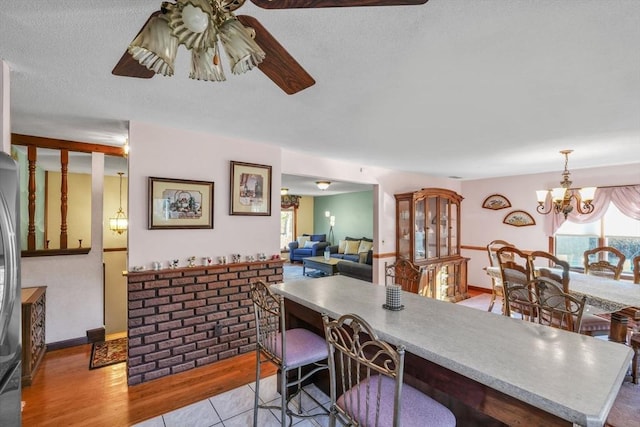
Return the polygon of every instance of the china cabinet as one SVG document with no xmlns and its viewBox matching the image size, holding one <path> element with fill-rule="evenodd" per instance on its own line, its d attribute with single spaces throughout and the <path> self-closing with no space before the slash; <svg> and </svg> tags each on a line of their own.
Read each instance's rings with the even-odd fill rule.
<svg viewBox="0 0 640 427">
<path fill-rule="evenodd" d="M 448 301 L 459 301 L 468 297 L 467 288 L 467 258 L 460 256 L 460 210 L 463 197 L 452 190 L 436 188 L 426 188 L 413 192 L 396 194 L 396 258 L 406 258 L 422 270 L 420 282 L 412 288 L 418 289 L 418 293 L 425 296 Z"/>
</svg>

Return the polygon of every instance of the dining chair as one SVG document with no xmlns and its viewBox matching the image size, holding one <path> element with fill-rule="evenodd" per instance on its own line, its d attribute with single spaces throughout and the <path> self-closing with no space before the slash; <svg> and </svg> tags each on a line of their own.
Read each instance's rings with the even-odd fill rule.
<svg viewBox="0 0 640 427">
<path fill-rule="evenodd" d="M 516 248 L 511 246 L 505 246 L 498 249 L 496 252 L 503 288 L 504 289 L 508 283 L 512 285 L 524 285 L 533 278 L 532 275 L 528 255 Z M 505 294 L 503 308 L 503 315 L 510 316 L 510 312 L 519 310 L 514 306 L 509 312 L 504 306 L 507 306 L 506 295 L 506 288 Z"/>
<path fill-rule="evenodd" d="M 387 343 L 380 340 L 370 325 L 361 317 L 355 314 L 346 314 L 332 321 L 324 314 L 322 315 L 326 339 L 329 349 L 330 391 L 330 426 L 335 427 L 338 418 L 343 425 L 375 427 L 456 426 L 456 419 L 452 412 L 445 406 L 415 388 L 403 383 L 405 347 L 401 345 L 395 349 Z"/>
<path fill-rule="evenodd" d="M 538 319 L 538 323 L 578 333 L 580 333 L 581 329 L 584 310 L 586 303 L 586 295 L 579 299 L 565 291 L 553 280 L 543 276 L 533 280 L 534 291 L 536 296 Z"/>
<path fill-rule="evenodd" d="M 631 335 L 630 341 L 630 345 L 634 353 L 632 361 L 632 381 L 634 384 L 638 384 L 638 364 L 640 353 L 640 332 L 636 332 Z"/>
<path fill-rule="evenodd" d="M 569 263 L 548 252 L 542 251 L 534 251 L 529 255 L 530 266 L 534 277 L 538 278 L 543 277 L 553 281 L 555 285 L 559 286 L 564 292 L 570 294 L 570 267 Z M 580 333 L 591 336 L 605 335 L 609 334 L 611 322 L 608 319 L 589 313 L 588 310 L 592 309 L 591 306 L 586 305 L 582 316 Z"/>
<path fill-rule="evenodd" d="M 509 247 L 514 247 L 516 246 L 504 240 L 497 239 L 492 241 L 487 245 L 487 249 L 489 260 L 489 265 L 492 267 L 499 267 L 499 262 L 497 256 L 497 250 L 502 247 L 508 246 Z M 504 299 L 504 294 L 502 282 L 499 278 L 495 277 L 491 277 L 492 285 L 492 293 L 488 311 L 491 312 L 495 304 L 496 298 Z M 502 308 L 503 312 L 504 312 L 504 307 Z"/>
<path fill-rule="evenodd" d="M 391 264 L 385 263 L 385 285 L 398 285 L 402 287 L 402 290 L 414 293 L 418 293 L 418 289 L 422 275 L 422 272 L 420 268 L 404 258 L 399 258 L 395 263 Z"/>
<path fill-rule="evenodd" d="M 584 261 L 584 270 L 585 274 L 589 274 L 612 278 L 615 280 L 620 280 L 620 278 L 626 258 L 624 254 L 616 248 L 608 246 L 604 246 L 586 250 L 583 255 Z"/>
<path fill-rule="evenodd" d="M 285 330 L 285 318 L 284 297 L 273 293 L 267 284 L 261 281 L 257 281 L 251 285 L 250 294 L 253 304 L 255 319 L 256 343 L 256 381 L 254 401 L 254 413 L 253 426 L 257 427 L 258 409 L 276 409 L 280 411 L 280 420 L 283 427 L 287 425 L 287 419 L 292 423 L 292 416 L 306 418 L 311 416 L 301 414 L 301 400 L 303 392 L 321 407 L 320 403 L 302 388 L 302 384 L 313 375 L 321 370 L 328 369 L 328 350 L 326 342 L 322 337 L 306 329 L 300 328 Z M 280 398 L 280 406 L 260 404 L 260 388 L 261 364 L 269 362 L 275 364 L 279 371 L 278 375 Z M 298 413 L 289 409 L 289 402 L 298 395 Z M 317 415 L 327 416 L 329 413 L 321 413 Z M 295 375 L 289 373 L 293 371 Z"/>
<path fill-rule="evenodd" d="M 640 284 L 640 254 L 632 259 L 633 272 L 634 282 L 636 284 Z"/>
</svg>

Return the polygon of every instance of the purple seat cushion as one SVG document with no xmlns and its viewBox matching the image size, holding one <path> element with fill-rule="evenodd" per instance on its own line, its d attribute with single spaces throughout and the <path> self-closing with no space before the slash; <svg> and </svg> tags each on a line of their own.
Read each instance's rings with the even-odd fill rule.
<svg viewBox="0 0 640 427">
<path fill-rule="evenodd" d="M 286 361 L 288 369 L 295 368 L 323 360 L 328 358 L 328 348 L 325 339 L 306 329 L 299 328 L 286 330 Z M 282 358 L 280 339 L 280 334 L 276 340 L 274 352 L 278 357 Z"/>
<path fill-rule="evenodd" d="M 581 328 L 580 333 L 592 332 L 604 332 L 609 331 L 610 327 L 610 321 L 601 317 L 592 314 L 588 314 L 584 313 L 582 319 Z"/>
<path fill-rule="evenodd" d="M 350 407 L 353 412 L 358 411 L 358 397 L 360 401 L 360 410 L 355 419 L 363 426 L 375 426 L 376 406 L 376 393 L 379 379 L 381 379 L 381 388 L 380 411 L 378 426 L 392 426 L 394 398 L 395 381 L 389 377 L 376 375 L 362 381 L 349 390 L 337 400 L 337 405 L 341 408 L 345 409 L 345 399 L 350 399 Z M 407 384 L 403 384 L 401 400 L 401 425 L 405 427 L 416 426 L 422 427 L 429 426 L 456 426 L 456 420 L 453 414 L 448 408 Z M 366 411 L 366 386 L 370 383 L 369 415 L 367 420 Z"/>
</svg>

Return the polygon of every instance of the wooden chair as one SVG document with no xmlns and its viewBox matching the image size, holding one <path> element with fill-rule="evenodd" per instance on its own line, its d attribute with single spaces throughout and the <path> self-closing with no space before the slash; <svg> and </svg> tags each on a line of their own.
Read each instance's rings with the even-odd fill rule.
<svg viewBox="0 0 640 427">
<path fill-rule="evenodd" d="M 391 264 L 385 263 L 385 285 L 391 285 L 393 284 L 402 286 L 402 290 L 414 293 L 418 293 L 418 289 L 422 275 L 422 272 L 420 268 L 413 264 L 408 260 L 400 257 L 395 263 Z"/>
<path fill-rule="evenodd" d="M 285 319 L 284 300 L 283 296 L 273 294 L 267 284 L 259 280 L 251 286 L 250 294 L 254 307 L 256 339 L 256 378 L 253 427 L 258 426 L 258 408 L 280 410 L 280 418 L 282 427 L 287 426 L 287 419 L 291 424 L 293 416 L 304 418 L 308 416 L 292 412 L 287 406 L 293 397 L 298 396 L 298 407 L 301 408 L 301 391 L 305 393 L 320 406 L 319 402 L 302 389 L 302 383 L 311 377 L 315 373 L 328 368 L 328 350 L 326 342 L 322 337 L 306 329 L 300 328 L 285 330 Z M 278 378 L 281 401 L 279 406 L 261 405 L 259 398 L 260 389 L 261 363 L 270 362 L 276 365 L 279 370 Z M 290 371 L 297 371 L 296 375 L 290 375 Z M 290 388 L 294 388 L 295 392 L 291 393 Z M 317 415 L 328 415 L 326 412 Z"/>
<path fill-rule="evenodd" d="M 446 407 L 435 400 L 403 382 L 404 360 L 405 347 L 400 345 L 396 350 L 385 342 L 379 340 L 376 333 L 366 321 L 356 314 L 347 314 L 331 322 L 325 313 L 323 319 L 326 340 L 329 348 L 330 384 L 330 426 L 335 427 L 337 418 L 343 425 L 376 427 L 447 426 L 456 426 L 456 420 L 452 412 Z"/>
<path fill-rule="evenodd" d="M 634 355 L 632 361 L 632 380 L 634 384 L 638 384 L 638 361 L 640 353 L 640 332 L 637 332 L 631 335 L 630 344 L 633 350 Z"/>
<path fill-rule="evenodd" d="M 565 261 L 558 258 L 550 253 L 542 251 L 533 251 L 530 255 L 531 270 L 536 278 L 544 277 L 552 281 L 563 290 L 564 293 L 570 293 L 570 265 Z M 610 328 L 610 320 L 586 312 L 589 306 L 587 305 L 582 316 L 581 327 L 580 333 L 591 336 L 604 335 L 608 335 Z"/>
<path fill-rule="evenodd" d="M 626 259 L 625 255 L 620 251 L 613 247 L 606 246 L 602 247 L 598 247 L 584 252 L 584 270 L 585 274 L 589 274 L 607 277 L 611 278 L 615 280 L 620 280 L 621 275 L 624 263 Z M 617 258 L 617 262 L 613 261 Z"/>
<path fill-rule="evenodd" d="M 586 300 L 586 295 L 579 299 L 566 292 L 561 289 L 556 282 L 546 277 L 540 277 L 534 280 L 535 292 L 537 301 L 538 319 L 538 323 L 579 333 L 581 330 L 583 314 Z"/>
<path fill-rule="evenodd" d="M 633 272 L 634 282 L 636 284 L 640 284 L 640 254 L 632 259 Z"/>
<path fill-rule="evenodd" d="M 498 263 L 500 270 L 503 287 L 506 286 L 506 282 L 510 282 L 513 285 L 523 285 L 533 278 L 532 275 L 528 255 L 513 246 L 505 246 L 498 249 L 496 252 Z"/>
<path fill-rule="evenodd" d="M 493 267 L 499 267 L 499 262 L 497 256 L 497 250 L 502 247 L 515 247 L 515 245 L 503 240 L 494 240 L 487 245 L 487 249 L 489 260 L 489 265 Z M 494 306 L 495 301 L 499 296 L 503 301 L 504 295 L 502 281 L 498 278 L 492 276 L 492 294 L 489 306 L 487 311 L 491 312 Z M 504 312 L 504 306 L 503 308 L 503 314 Z"/>
</svg>

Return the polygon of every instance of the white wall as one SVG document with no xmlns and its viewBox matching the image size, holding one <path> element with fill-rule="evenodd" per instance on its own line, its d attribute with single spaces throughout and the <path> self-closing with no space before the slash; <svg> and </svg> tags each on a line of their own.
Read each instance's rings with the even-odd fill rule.
<svg viewBox="0 0 640 427">
<path fill-rule="evenodd" d="M 104 170 L 104 154 L 93 153 L 92 158 L 92 197 L 91 212 L 92 220 L 91 235 L 92 249 L 87 255 L 74 255 L 22 258 L 21 287 L 47 286 L 46 297 L 46 342 L 49 343 L 84 337 L 87 330 L 99 328 L 104 325 L 103 314 L 102 249 L 102 231 L 103 209 L 102 194 Z"/>
<path fill-rule="evenodd" d="M 465 198 L 462 205 L 462 245 L 485 247 L 491 241 L 497 239 L 506 240 L 521 248 L 529 250 L 548 250 L 548 238 L 545 232 L 545 222 L 549 217 L 536 212 L 537 203 L 535 191 L 559 186 L 562 170 L 558 172 L 468 181 L 462 182 L 462 194 Z M 575 187 L 640 184 L 640 164 L 586 169 L 569 170 Z M 489 264 L 486 251 L 468 250 L 462 250 L 463 256 L 470 258 L 468 284 L 487 288 L 491 287 L 490 280 L 481 268 Z M 536 221 L 536 226 L 518 227 L 502 224 L 505 215 L 515 209 L 527 211 Z M 481 208 L 484 199 L 491 194 L 501 194 L 510 200 L 512 207 L 495 211 Z"/>
<path fill-rule="evenodd" d="M 130 134 L 128 214 L 129 220 L 128 240 L 129 256 L 128 262 L 129 270 L 137 266 L 150 267 L 152 262 L 159 261 L 165 265 L 171 259 L 179 259 L 181 267 L 185 265 L 188 256 L 196 256 L 198 263 L 203 256 L 217 257 L 237 253 L 256 256 L 260 252 L 270 255 L 279 254 L 279 213 L 281 177 L 281 159 L 279 147 L 253 143 L 211 135 L 174 129 L 138 122 L 130 122 Z M 148 230 L 148 181 L 149 177 L 214 181 L 214 229 L 192 229 Z M 272 197 L 271 216 L 229 216 L 230 164 L 231 160 L 272 166 Z"/>
</svg>

